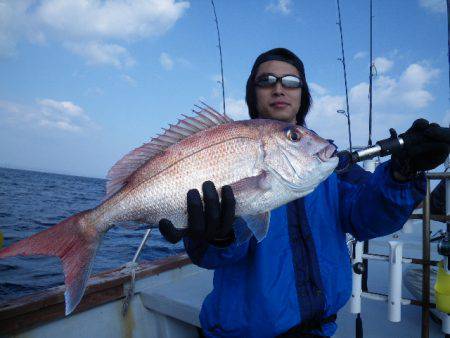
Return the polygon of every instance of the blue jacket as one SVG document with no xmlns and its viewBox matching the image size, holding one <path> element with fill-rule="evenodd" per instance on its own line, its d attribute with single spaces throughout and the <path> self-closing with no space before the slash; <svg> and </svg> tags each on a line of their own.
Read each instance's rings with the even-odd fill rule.
<svg viewBox="0 0 450 338">
<path fill-rule="evenodd" d="M 389 234 L 401 229 L 416 205 L 425 197 L 425 180 L 423 176 L 409 182 L 401 183 L 393 180 L 390 173 L 390 161 L 380 164 L 373 175 L 356 165 L 347 173 L 339 175 L 334 173 L 317 187 L 311 194 L 282 206 L 272 211 L 269 230 L 265 239 L 257 243 L 254 237 L 242 245 L 233 244 L 225 248 L 219 248 L 202 241 L 185 238 L 186 251 L 194 263 L 203 268 L 215 269 L 213 291 L 205 298 L 200 315 L 201 326 L 208 337 L 273 337 L 286 331 L 302 322 L 327 317 L 336 313 L 348 300 L 351 294 L 351 266 L 345 236 L 348 232 L 360 241 Z M 335 323 L 328 323 L 314 333 L 327 336 L 333 335 L 337 328 Z"/>
</svg>

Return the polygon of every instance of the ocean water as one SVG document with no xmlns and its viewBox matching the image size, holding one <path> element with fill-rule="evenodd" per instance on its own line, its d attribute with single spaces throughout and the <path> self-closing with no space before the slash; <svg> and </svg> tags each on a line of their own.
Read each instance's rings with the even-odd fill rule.
<svg viewBox="0 0 450 338">
<path fill-rule="evenodd" d="M 99 179 L 12 169 L 0 168 L 0 230 L 3 234 L 5 246 L 43 230 L 78 212 L 94 207 L 100 203 L 105 194 L 105 179 Z M 64 278 L 61 265 L 57 257 L 14 257 L 0 260 L 0 302 L 16 298 L 63 284 Z M 93 267 L 93 273 L 116 268 L 132 260 L 145 232 L 144 227 L 134 224 L 137 229 L 115 227 L 106 234 L 96 255 Z M 177 254 L 184 251 L 182 243 L 174 245 L 165 241 L 157 230 L 153 230 L 150 239 L 142 252 L 139 260 L 154 260 Z"/>
</svg>

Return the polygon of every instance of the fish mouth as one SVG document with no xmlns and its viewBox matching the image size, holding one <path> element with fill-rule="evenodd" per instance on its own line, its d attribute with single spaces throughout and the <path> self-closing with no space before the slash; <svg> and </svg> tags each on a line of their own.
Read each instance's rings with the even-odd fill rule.
<svg viewBox="0 0 450 338">
<path fill-rule="evenodd" d="M 314 157 L 318 163 L 320 170 L 322 173 L 330 171 L 331 172 L 336 168 L 339 162 L 339 158 L 337 155 L 337 148 L 334 144 L 330 143 L 313 155 L 313 159 Z"/>
<path fill-rule="evenodd" d="M 334 158 L 337 158 L 337 148 L 333 143 L 332 145 L 331 143 L 327 145 L 315 154 L 314 153 L 314 157 L 318 158 L 321 162 L 327 162 Z"/>
</svg>

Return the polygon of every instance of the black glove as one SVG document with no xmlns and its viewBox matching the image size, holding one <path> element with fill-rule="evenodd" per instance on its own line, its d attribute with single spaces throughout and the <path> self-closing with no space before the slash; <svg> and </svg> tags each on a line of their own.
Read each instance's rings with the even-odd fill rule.
<svg viewBox="0 0 450 338">
<path fill-rule="evenodd" d="M 392 173 L 394 177 L 403 180 L 408 180 L 412 179 L 420 172 L 433 169 L 443 163 L 449 154 L 450 140 L 450 129 L 441 127 L 435 123 L 430 123 L 424 119 L 417 119 L 407 131 L 399 136 L 402 137 L 413 135 L 418 142 L 414 142 L 411 144 L 406 143 L 402 150 L 392 155 Z"/>
<path fill-rule="evenodd" d="M 204 201 L 203 204 L 198 189 L 193 189 L 187 192 L 187 198 L 188 227 L 185 229 L 176 229 L 168 219 L 161 219 L 159 223 L 159 230 L 166 240 L 172 243 L 176 243 L 186 236 L 196 239 L 206 240 L 207 242 L 216 246 L 225 247 L 231 244 L 235 239 L 232 227 L 235 216 L 235 200 L 233 192 L 230 186 L 223 186 L 221 192 L 221 204 L 219 201 L 219 197 L 216 189 L 214 185 L 211 181 L 205 181 L 202 186 Z"/>
</svg>

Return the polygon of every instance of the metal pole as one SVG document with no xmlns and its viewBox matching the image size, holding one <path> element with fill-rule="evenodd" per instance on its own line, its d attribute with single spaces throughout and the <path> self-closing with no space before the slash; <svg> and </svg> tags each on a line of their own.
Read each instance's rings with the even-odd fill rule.
<svg viewBox="0 0 450 338">
<path fill-rule="evenodd" d="M 363 259 L 363 268 L 364 266 L 362 277 L 362 291 L 367 292 L 368 290 L 368 261 L 367 259 Z M 374 172 L 377 165 L 377 162 L 373 159 L 368 159 L 363 162 L 363 168 L 367 171 Z M 369 241 L 364 241 L 363 248 L 363 253 L 368 255 L 369 251 Z"/>
<path fill-rule="evenodd" d="M 372 85 L 373 69 L 373 65 L 372 44 L 372 17 L 373 19 L 372 12 L 372 0 L 370 0 L 370 63 L 369 84 L 369 134 L 368 145 L 372 147 Z"/>
<path fill-rule="evenodd" d="M 430 257 L 430 180 L 427 176 L 426 185 L 426 196 L 423 205 L 423 251 L 422 255 L 423 263 L 422 295 L 422 333 L 421 338 L 429 338 L 429 316 L 430 308 L 429 310 L 430 294 L 430 263 L 429 265 Z"/>
<path fill-rule="evenodd" d="M 150 235 L 152 229 L 150 228 L 148 229 L 147 229 L 145 234 L 144 235 L 143 239 L 140 244 L 133 258 L 132 263 L 135 263 L 140 255 L 140 254 L 148 239 Z"/>
<path fill-rule="evenodd" d="M 122 305 L 122 315 L 125 316 L 128 312 L 129 305 L 134 295 L 135 281 L 137 264 L 137 260 L 140 256 L 141 252 L 150 236 L 152 228 L 148 228 L 134 256 L 132 261 L 126 264 L 126 266 L 130 271 L 131 278 L 130 279 L 130 284 L 127 291 L 125 293 L 126 295 Z"/>
</svg>

